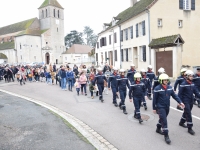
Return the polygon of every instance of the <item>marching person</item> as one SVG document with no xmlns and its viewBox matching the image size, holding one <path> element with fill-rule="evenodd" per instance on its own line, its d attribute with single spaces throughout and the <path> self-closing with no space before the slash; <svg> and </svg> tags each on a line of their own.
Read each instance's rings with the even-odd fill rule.
<svg viewBox="0 0 200 150">
<path fill-rule="evenodd" d="M 180 86 L 179 92 L 178 95 L 181 99 L 183 102 L 185 106 L 183 114 L 181 119 L 179 123 L 179 125 L 185 128 L 188 128 L 188 132 L 192 135 L 196 134 L 195 133 L 192 129 L 193 125 L 192 120 L 192 116 L 191 112 L 193 107 L 193 99 L 194 99 L 193 95 L 194 93 L 196 97 L 200 98 L 200 95 L 198 90 L 193 82 L 192 83 L 194 72 L 190 70 L 187 70 L 185 74 L 186 74 L 186 79 Z M 187 122 L 187 126 L 183 123 Z"/>
<path fill-rule="evenodd" d="M 131 84 L 134 80 L 134 74 L 136 73 L 135 66 L 133 63 L 130 67 L 132 68 L 128 71 L 127 76 L 127 77 Z"/>
<path fill-rule="evenodd" d="M 140 80 L 144 83 L 145 87 L 145 91 L 148 93 L 151 92 L 151 82 L 147 75 L 146 76 L 146 72 L 145 69 L 141 69 L 141 75 L 142 79 Z M 147 110 L 147 106 L 145 98 L 143 96 L 143 100 L 142 100 L 145 110 Z"/>
<path fill-rule="evenodd" d="M 200 67 L 198 67 L 197 70 L 196 74 L 194 76 L 193 81 L 195 85 L 199 92 L 200 92 Z M 199 109 L 200 107 L 200 99 L 198 99 L 195 97 L 194 102 L 195 105 L 197 103 L 195 101 L 197 100 Z"/>
<path fill-rule="evenodd" d="M 95 77 L 93 84 L 94 86 L 97 81 L 97 85 L 99 92 L 99 101 L 100 99 L 102 103 L 104 101 L 103 98 L 104 83 L 105 80 L 107 83 L 107 80 L 105 76 L 102 71 L 102 68 L 98 68 L 98 70 L 97 68 L 98 72 Z"/>
<path fill-rule="evenodd" d="M 152 70 L 153 68 L 150 64 L 147 69 L 149 70 L 147 71 L 146 75 L 150 80 L 151 87 L 149 91 L 148 92 L 147 97 L 150 99 L 148 100 L 152 100 L 151 95 L 152 91 L 151 91 L 153 80 L 157 79 L 156 78 L 155 74 Z"/>
<path fill-rule="evenodd" d="M 140 110 L 140 106 L 142 101 L 147 97 L 146 94 L 146 89 L 145 85 L 141 80 L 142 77 L 140 73 L 135 73 L 134 78 L 134 82 L 131 83 L 129 93 L 129 98 L 131 103 L 133 98 L 133 102 L 135 107 L 135 111 L 134 118 L 138 119 L 139 121 L 139 123 L 141 123 L 144 121 L 141 119 Z M 145 105 L 147 109 L 146 102 L 145 104 Z"/>
<path fill-rule="evenodd" d="M 117 80 L 120 76 L 118 74 L 118 70 L 115 66 L 113 69 L 113 73 L 109 78 L 108 83 L 108 87 L 110 91 L 110 87 L 111 87 L 113 95 L 113 103 L 115 107 L 118 107 L 117 100 L 116 101 L 117 97 Z"/>
<path fill-rule="evenodd" d="M 159 81 L 159 76 L 164 73 L 165 73 L 165 69 L 161 67 L 162 68 L 158 69 L 158 75 L 155 79 L 154 82 L 153 89 L 154 91 L 154 88 L 160 84 Z M 168 84 L 169 84 L 169 83 L 168 82 Z"/>
<path fill-rule="evenodd" d="M 174 87 L 174 92 L 177 93 L 176 90 L 178 85 L 178 89 L 179 89 L 181 84 L 185 81 L 185 72 L 188 70 L 186 68 L 182 68 L 181 71 L 181 76 L 178 77 L 175 82 Z M 177 109 L 182 110 L 184 110 L 178 105 L 177 104 Z"/>
<path fill-rule="evenodd" d="M 128 78 L 125 78 L 125 70 L 123 69 L 121 69 L 119 70 L 120 76 L 117 80 L 117 87 L 116 85 L 117 94 L 117 96 L 119 92 L 121 101 L 119 104 L 119 108 L 122 109 L 124 114 L 127 114 L 125 103 L 125 101 L 127 93 L 127 86 L 130 90 L 130 84 L 129 86 Z"/>
<path fill-rule="evenodd" d="M 159 116 L 159 120 L 157 126 L 156 132 L 162 135 L 164 135 L 165 141 L 168 144 L 172 143 L 171 142 L 171 141 L 168 134 L 168 130 L 167 117 L 169 113 L 170 105 L 170 96 L 172 96 L 184 109 L 185 105 L 184 105 L 181 100 L 175 93 L 171 86 L 168 85 L 169 80 L 169 76 L 166 74 L 162 74 L 159 76 L 159 80 L 160 84 L 159 85 L 155 87 L 153 97 L 153 111 L 156 115 L 156 112 Z M 162 131 L 161 129 L 162 127 Z"/>
</svg>

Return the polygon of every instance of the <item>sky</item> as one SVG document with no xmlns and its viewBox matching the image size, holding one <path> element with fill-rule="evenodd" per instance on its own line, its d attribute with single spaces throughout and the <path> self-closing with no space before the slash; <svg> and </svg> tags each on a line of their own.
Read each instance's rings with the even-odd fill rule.
<svg viewBox="0 0 200 150">
<path fill-rule="evenodd" d="M 82 32 L 84 28 L 84 26 L 89 26 L 93 29 L 95 34 L 97 34 L 102 31 L 103 27 L 103 23 L 110 23 L 112 19 L 112 17 L 116 16 L 122 11 L 126 9 L 130 6 L 130 0 L 58 0 L 62 7 L 64 7 L 65 17 L 65 35 L 71 31 L 72 30 L 76 30 L 80 32 Z M 0 0 L 1 7 L 0 8 L 0 27 L 6 26 L 15 23 L 30 19 L 36 17 L 38 18 L 38 9 L 40 5 L 45 1 L 43 0 Z"/>
</svg>

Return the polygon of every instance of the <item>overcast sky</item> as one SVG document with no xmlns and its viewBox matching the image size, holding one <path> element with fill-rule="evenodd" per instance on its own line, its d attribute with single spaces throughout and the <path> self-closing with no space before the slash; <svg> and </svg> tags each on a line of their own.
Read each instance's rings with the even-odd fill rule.
<svg viewBox="0 0 200 150">
<path fill-rule="evenodd" d="M 72 30 L 76 30 L 82 33 L 84 25 L 85 26 L 89 26 L 93 29 L 96 34 L 100 32 L 103 28 L 103 23 L 109 23 L 112 19 L 112 17 L 116 16 L 118 13 L 124 10 L 129 7 L 130 3 L 130 0 L 58 0 L 58 1 L 65 9 L 65 34 L 70 32 Z M 38 19 L 38 10 L 37 8 L 42 4 L 44 0 L 0 0 L 1 7 L 0 10 L 0 19 L 1 19 L 0 23 L 0 27 L 1 27 L 15 23 L 32 18 L 37 17 Z"/>
</svg>

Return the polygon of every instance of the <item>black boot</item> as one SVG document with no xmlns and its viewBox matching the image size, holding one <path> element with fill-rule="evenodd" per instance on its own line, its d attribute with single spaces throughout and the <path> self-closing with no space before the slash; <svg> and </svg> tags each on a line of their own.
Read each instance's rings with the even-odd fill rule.
<svg viewBox="0 0 200 150">
<path fill-rule="evenodd" d="M 115 107 L 118 107 L 118 104 L 115 102 L 113 103 Z"/>
<path fill-rule="evenodd" d="M 138 119 L 140 124 L 144 121 L 140 118 L 141 119 Z"/>
<path fill-rule="evenodd" d="M 191 133 L 189 134 L 194 135 L 196 133 L 191 129 L 193 128 L 188 128 L 188 133 Z"/>
<path fill-rule="evenodd" d="M 187 126 L 183 123 L 179 122 L 181 123 L 178 124 L 184 128 L 187 128 Z"/>
<path fill-rule="evenodd" d="M 119 106 L 119 108 L 122 109 L 121 106 L 122 105 L 120 101 Z"/>
<path fill-rule="evenodd" d="M 177 109 L 183 111 L 183 109 L 179 106 L 177 106 Z"/>
<path fill-rule="evenodd" d="M 161 129 L 162 128 L 158 128 L 157 126 L 156 132 L 162 135 L 164 135 Z"/>
<path fill-rule="evenodd" d="M 123 108 L 123 112 L 124 114 L 128 114 L 126 110 L 126 109 L 125 105 Z"/>
<path fill-rule="evenodd" d="M 101 97 L 101 102 L 103 103 L 104 102 L 103 97 L 102 95 Z"/>
<path fill-rule="evenodd" d="M 170 145 L 171 141 L 168 135 L 164 135 L 165 141 L 168 145 L 169 143 Z"/>
<path fill-rule="evenodd" d="M 147 106 L 144 106 L 144 109 L 147 110 Z"/>
</svg>

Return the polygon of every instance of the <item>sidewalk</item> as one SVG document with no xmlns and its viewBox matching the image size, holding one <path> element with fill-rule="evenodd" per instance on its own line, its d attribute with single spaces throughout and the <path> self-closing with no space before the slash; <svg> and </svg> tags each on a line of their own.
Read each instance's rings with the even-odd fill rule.
<svg viewBox="0 0 200 150">
<path fill-rule="evenodd" d="M 12 96 L 0 92 L 0 100 L 1 98 L 0 105 L 0 144 L 1 150 L 13 150 L 17 149 L 24 150 L 67 150 L 94 150 L 95 148 L 79 133 L 68 123 L 58 116 L 55 115 L 47 109 L 30 102 L 24 100 L 17 97 Z"/>
</svg>

